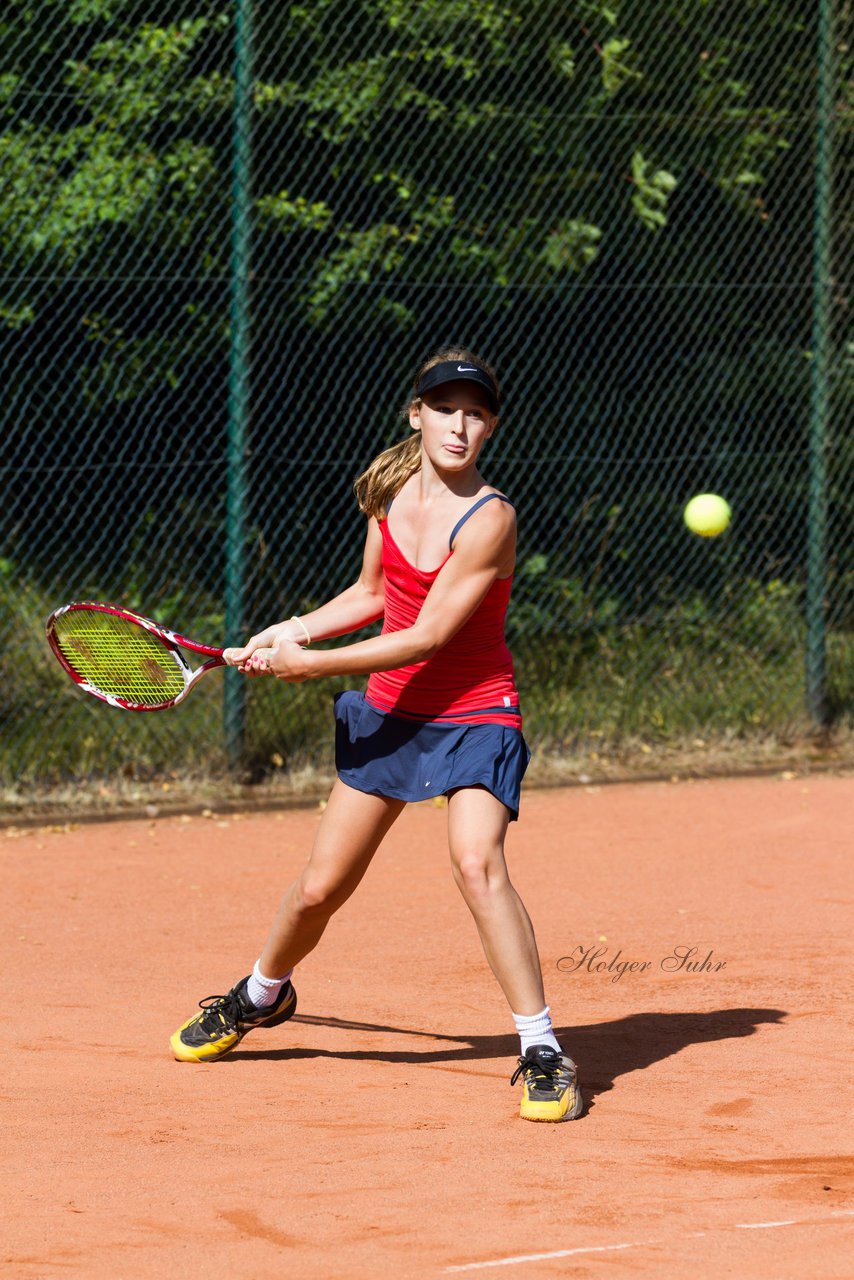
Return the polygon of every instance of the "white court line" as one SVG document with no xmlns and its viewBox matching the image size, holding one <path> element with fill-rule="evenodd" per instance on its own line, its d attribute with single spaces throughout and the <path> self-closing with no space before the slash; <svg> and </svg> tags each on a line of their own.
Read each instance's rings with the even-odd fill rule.
<svg viewBox="0 0 854 1280">
<path fill-rule="evenodd" d="M 740 1223 L 732 1224 L 734 1228 L 741 1229 L 765 1229 L 792 1225 L 796 1225 L 799 1220 L 782 1220 L 776 1221 L 749 1223 Z"/>
<path fill-rule="evenodd" d="M 579 1247 L 545 1253 L 513 1256 L 500 1259 L 449 1266 L 444 1269 L 445 1273 L 456 1273 L 518 1264 L 557 1259 L 584 1254 L 615 1251 L 663 1243 L 679 1243 L 679 1241 L 666 1241 L 660 1238 L 618 1243 L 608 1245 Z M 795 1219 L 765 1222 L 726 1224 L 738 1229 L 771 1229 L 784 1226 L 817 1224 L 826 1223 L 828 1216 L 854 1216 L 854 1210 L 832 1210 L 818 1218 Z M 699 1238 L 710 1233 L 706 1231 L 697 1231 L 680 1238 L 685 1239 Z"/>
<path fill-rule="evenodd" d="M 460 1272 L 551 1259 L 567 1257 L 575 1255 L 628 1249 L 647 1244 L 659 1243 L 656 1239 L 636 1242 L 621 1243 L 601 1246 L 580 1247 L 541 1254 L 521 1255 L 483 1262 L 478 1262 L 452 1266 L 445 1268 L 445 1272 Z"/>
</svg>

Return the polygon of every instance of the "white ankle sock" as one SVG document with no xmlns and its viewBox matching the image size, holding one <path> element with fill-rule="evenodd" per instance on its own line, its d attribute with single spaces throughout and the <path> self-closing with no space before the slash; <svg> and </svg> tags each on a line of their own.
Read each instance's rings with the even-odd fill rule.
<svg viewBox="0 0 854 1280">
<path fill-rule="evenodd" d="M 259 966 L 261 962 L 257 960 L 247 984 L 247 994 L 253 1005 L 257 1008 L 263 1008 L 274 1004 L 284 984 L 290 978 L 292 970 L 279 979 L 269 979 L 262 974 Z"/>
<path fill-rule="evenodd" d="M 524 1056 L 528 1048 L 533 1045 L 548 1045 L 560 1053 L 562 1050 L 554 1034 L 550 1014 L 550 1009 L 548 1005 L 539 1013 L 532 1016 L 512 1014 L 521 1042 L 521 1055 Z"/>
</svg>

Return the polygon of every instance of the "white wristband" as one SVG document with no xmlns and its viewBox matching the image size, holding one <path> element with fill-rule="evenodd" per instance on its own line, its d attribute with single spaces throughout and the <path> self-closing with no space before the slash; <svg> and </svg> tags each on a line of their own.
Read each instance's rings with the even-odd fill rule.
<svg viewBox="0 0 854 1280">
<path fill-rule="evenodd" d="M 302 619 L 295 615 L 288 620 L 296 623 L 302 630 L 305 636 L 306 644 L 311 644 L 311 637 L 309 632 Z"/>
</svg>

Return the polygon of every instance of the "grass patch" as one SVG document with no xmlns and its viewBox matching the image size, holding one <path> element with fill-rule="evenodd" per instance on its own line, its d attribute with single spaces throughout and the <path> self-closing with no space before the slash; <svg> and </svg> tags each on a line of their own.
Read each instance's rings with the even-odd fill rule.
<svg viewBox="0 0 854 1280">
<path fill-rule="evenodd" d="M 529 611 L 517 610 L 511 629 L 527 737 L 536 751 L 530 779 L 546 760 L 550 777 L 560 773 L 595 777 L 614 770 L 669 771 L 677 760 L 730 760 L 733 768 L 753 767 L 765 760 L 789 760 L 798 749 L 806 759 L 815 748 L 804 700 L 804 628 L 798 590 L 781 583 L 738 583 L 715 603 L 700 597 L 663 604 L 640 619 L 622 622 L 609 611 L 578 613 L 563 631 L 546 633 Z M 212 673 L 178 709 L 149 714 L 126 713 L 79 693 L 49 653 L 40 623 L 51 607 L 36 587 L 20 582 L 7 596 L 15 641 L 0 648 L 0 785 L 11 803 L 98 782 L 142 794 L 146 788 L 189 786 L 201 793 L 209 780 L 224 780 L 215 794 L 250 783 L 297 790 L 313 777 L 322 789 L 332 774 L 333 736 L 332 695 L 364 681 L 342 679 L 289 686 L 269 679 L 246 682 L 245 748 L 237 771 L 230 770 L 224 726 L 224 673 Z M 854 632 L 837 630 L 828 639 L 829 703 L 835 717 L 835 741 L 849 741 L 854 721 Z M 178 607 L 164 622 L 180 620 L 187 633 L 203 639 L 221 634 L 221 619 L 210 613 L 184 615 Z"/>
</svg>

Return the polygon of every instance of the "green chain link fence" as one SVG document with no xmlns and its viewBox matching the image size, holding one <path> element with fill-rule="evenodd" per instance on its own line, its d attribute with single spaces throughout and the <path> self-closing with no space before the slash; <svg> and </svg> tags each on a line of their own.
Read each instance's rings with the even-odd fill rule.
<svg viewBox="0 0 854 1280">
<path fill-rule="evenodd" d="M 778 739 L 849 722 L 854 704 L 854 409 L 851 4 L 822 0 L 593 0 L 565 5 L 477 0 L 317 0 L 312 5 L 179 0 L 170 7 L 122 0 L 7 0 L 0 23 L 0 298 L 3 434 L 0 587 L 0 774 L 6 786 L 37 788 L 107 774 L 264 773 L 311 761 L 328 764 L 331 743 L 330 684 L 293 687 L 212 676 L 179 710 L 157 716 L 127 716 L 79 695 L 45 650 L 43 617 L 69 598 L 120 601 L 204 641 L 234 643 L 261 624 L 309 608 L 353 579 L 363 531 L 349 488 L 355 473 L 406 429 L 398 414 L 414 367 L 439 344 L 463 341 L 497 364 L 506 390 L 504 414 L 483 469 L 518 505 L 521 550 L 510 625 L 529 738 L 542 754 L 596 762 L 638 743 L 653 759 L 682 742 Z M 723 493 L 735 512 L 727 535 L 697 539 L 680 523 L 683 504 L 698 491 Z"/>
</svg>

